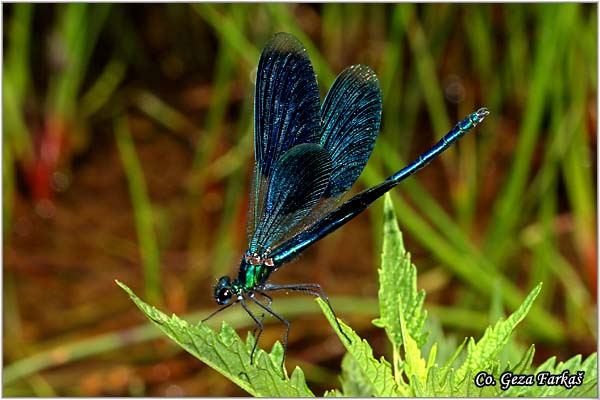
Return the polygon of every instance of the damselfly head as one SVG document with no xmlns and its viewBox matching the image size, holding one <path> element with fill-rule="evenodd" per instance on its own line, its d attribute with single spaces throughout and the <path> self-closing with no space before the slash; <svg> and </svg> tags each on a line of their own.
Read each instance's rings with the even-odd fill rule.
<svg viewBox="0 0 600 400">
<path fill-rule="evenodd" d="M 232 299 L 233 295 L 231 279 L 227 276 L 222 276 L 219 280 L 217 284 L 214 289 L 214 299 L 217 304 L 222 305 L 226 305 L 230 303 Z"/>
</svg>

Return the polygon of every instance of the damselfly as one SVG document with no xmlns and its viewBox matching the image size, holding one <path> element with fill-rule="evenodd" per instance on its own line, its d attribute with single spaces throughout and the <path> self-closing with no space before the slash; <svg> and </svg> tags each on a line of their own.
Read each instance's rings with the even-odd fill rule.
<svg viewBox="0 0 600 400">
<path fill-rule="evenodd" d="M 270 40 L 262 51 L 258 65 L 255 90 L 254 167 L 249 208 L 248 233 L 249 248 L 242 257 L 237 278 L 221 277 L 214 289 L 214 301 L 223 307 L 211 314 L 206 320 L 238 301 L 258 326 L 258 332 L 251 359 L 263 329 L 262 317 L 257 317 L 249 308 L 247 302 L 251 302 L 286 325 L 284 352 L 287 347 L 290 323 L 271 308 L 272 299 L 266 292 L 281 291 L 297 291 L 319 296 L 333 310 L 323 289 L 317 283 L 280 285 L 267 282 L 272 273 L 301 253 L 305 249 L 357 216 L 378 198 L 423 167 L 486 117 L 489 111 L 484 107 L 472 113 L 459 123 L 437 143 L 414 161 L 379 184 L 366 190 L 343 202 L 341 198 L 350 188 L 363 170 L 371 154 L 379 131 L 382 108 L 382 95 L 376 74 L 368 66 L 358 65 L 350 66 L 340 73 L 321 104 L 316 78 L 309 58 L 303 45 L 290 33 L 278 33 Z"/>
</svg>

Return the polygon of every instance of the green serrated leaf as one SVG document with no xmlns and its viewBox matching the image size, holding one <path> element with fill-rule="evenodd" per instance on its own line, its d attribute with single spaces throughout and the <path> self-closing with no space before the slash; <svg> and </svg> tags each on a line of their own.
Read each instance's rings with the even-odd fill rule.
<svg viewBox="0 0 600 400">
<path fill-rule="evenodd" d="M 516 374 L 525 374 L 530 370 L 535 352 L 535 346 L 531 345 L 527 350 L 519 362 L 515 366 L 511 371 Z"/>
<path fill-rule="evenodd" d="M 434 393 L 436 387 L 440 387 L 443 391 L 443 386 L 448 382 L 444 379 L 440 379 L 440 368 L 431 368 L 430 367 L 426 385 L 426 389 L 427 393 Z"/>
<path fill-rule="evenodd" d="M 399 298 L 404 306 L 404 313 L 405 323 L 412 338 L 416 341 L 419 348 L 424 344 L 427 338 L 427 333 L 423 332 L 423 328 L 427 314 L 422 308 L 425 296 L 424 291 L 417 291 L 416 272 L 415 266 L 411 264 L 409 253 L 405 250 L 390 196 L 386 193 L 384 203 L 384 231 L 382 257 L 382 263 L 379 272 L 380 287 L 379 292 L 380 311 L 381 317 L 373 322 L 375 326 L 384 328 L 396 352 L 403 342 L 399 313 Z"/>
<path fill-rule="evenodd" d="M 343 358 L 341 367 L 342 369 L 342 373 L 340 379 L 344 396 L 349 397 L 372 397 L 375 391 L 370 381 L 366 379 L 354 358 L 348 352 Z"/>
<path fill-rule="evenodd" d="M 459 381 L 463 381 L 469 371 L 473 371 L 477 372 L 482 370 L 489 371 L 492 363 L 495 362 L 496 357 L 508 341 L 512 332 L 519 322 L 525 317 L 541 289 L 541 283 L 532 290 L 532 291 L 517 310 L 504 321 L 500 320 L 495 326 L 487 328 L 482 338 L 476 343 L 471 338 L 467 345 L 467 356 L 465 361 L 461 367 L 456 371 L 456 377 Z"/>
<path fill-rule="evenodd" d="M 407 387 L 403 385 L 398 385 L 394 379 L 390 363 L 382 357 L 378 360 L 374 358 L 372 349 L 368 342 L 360 337 L 347 325 L 342 321 L 338 319 L 340 325 L 345 333 L 351 341 L 350 344 L 339 329 L 334 316 L 325 302 L 321 298 L 316 299 L 324 314 L 356 363 L 357 368 L 362 374 L 364 381 L 369 382 L 374 389 L 373 395 L 379 397 L 405 397 L 409 395 Z"/>
<path fill-rule="evenodd" d="M 253 396 L 282 397 L 314 397 L 313 393 L 308 389 L 303 372 L 297 366 L 290 378 L 282 376 L 281 361 L 283 349 L 275 344 L 272 353 L 267 353 L 258 347 L 255 353 L 253 363 L 250 365 L 250 354 L 255 339 L 250 334 L 246 344 L 241 340 L 234 329 L 224 322 L 218 334 L 202 323 L 194 326 L 174 315 L 169 317 L 141 300 L 123 283 L 115 281 L 128 294 L 141 311 L 169 337 L 188 352 L 225 376 Z"/>
<path fill-rule="evenodd" d="M 434 343 L 430 351 L 427 364 L 427 368 L 428 370 L 436 366 L 437 349 L 438 349 L 437 343 Z"/>
<path fill-rule="evenodd" d="M 444 376 L 452 367 L 455 361 L 462 351 L 468 339 L 466 337 L 461 344 L 457 347 L 455 351 L 450 358 L 446 361 L 445 365 L 441 368 L 441 372 L 442 372 Z"/>
<path fill-rule="evenodd" d="M 405 322 L 403 309 L 404 310 L 402 299 L 400 298 L 398 302 L 399 309 L 398 310 L 400 320 L 400 324 L 403 341 L 405 363 L 404 364 L 404 372 L 409 377 L 410 385 L 414 390 L 414 396 L 423 396 L 426 394 L 421 392 L 426 386 L 426 382 L 428 374 L 428 368 L 425 359 L 421 357 L 421 352 L 416 341 L 412 337 Z"/>
</svg>

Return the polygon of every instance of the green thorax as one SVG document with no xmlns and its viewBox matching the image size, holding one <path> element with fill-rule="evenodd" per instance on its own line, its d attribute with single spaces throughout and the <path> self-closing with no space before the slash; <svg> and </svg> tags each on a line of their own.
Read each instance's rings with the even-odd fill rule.
<svg viewBox="0 0 600 400">
<path fill-rule="evenodd" d="M 243 290 L 250 290 L 265 282 L 273 271 L 272 260 L 246 254 L 242 259 L 240 265 L 239 272 L 236 283 Z"/>
</svg>

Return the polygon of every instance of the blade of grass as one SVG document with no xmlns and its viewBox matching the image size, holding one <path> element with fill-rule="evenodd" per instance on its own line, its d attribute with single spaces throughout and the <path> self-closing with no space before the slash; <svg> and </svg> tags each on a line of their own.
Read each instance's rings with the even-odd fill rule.
<svg viewBox="0 0 600 400">
<path fill-rule="evenodd" d="M 187 131 L 198 132 L 199 130 L 186 116 L 176 109 L 172 107 L 156 95 L 146 90 L 142 90 L 134 95 L 133 100 L 136 107 L 146 115 L 159 123 L 166 128 L 172 133 Z"/>
<path fill-rule="evenodd" d="M 213 29 L 250 65 L 253 66 L 257 64 L 259 56 L 259 51 L 253 43 L 249 41 L 231 18 L 217 11 L 217 6 L 206 3 L 194 3 L 192 6 L 195 11 L 208 22 Z"/>
<path fill-rule="evenodd" d="M 434 132 L 439 135 L 447 131 L 450 126 L 449 118 L 444 103 L 444 96 L 441 90 L 441 86 L 437 78 L 435 63 L 428 49 L 428 44 L 422 26 L 415 17 L 415 9 L 414 5 L 405 4 L 405 7 L 401 7 L 403 20 L 407 30 L 407 38 L 412 54 L 412 58 L 415 63 L 417 74 L 423 90 L 425 100 L 433 126 Z M 435 136 L 438 138 L 442 136 Z"/>
<path fill-rule="evenodd" d="M 107 103 L 125 76 L 127 66 L 123 61 L 117 58 L 113 58 L 106 66 L 91 88 L 81 97 L 80 104 L 81 109 L 79 114 L 84 120 L 96 112 Z"/>
<path fill-rule="evenodd" d="M 501 64 L 504 68 L 502 75 L 514 82 L 511 88 L 505 89 L 514 91 L 505 94 L 505 99 L 511 94 L 515 100 L 519 101 L 527 97 L 528 82 L 527 78 L 531 76 L 531 63 L 522 61 L 531 58 L 530 40 L 526 32 L 527 28 L 527 23 L 526 19 L 530 14 L 527 9 L 520 4 L 507 4 L 505 10 L 506 15 L 510 15 L 510 18 L 505 19 L 506 25 L 504 29 L 509 37 L 506 42 L 507 48 L 507 56 L 506 63 Z"/>
<path fill-rule="evenodd" d="M 58 118 L 72 119 L 75 113 L 80 88 L 84 78 L 92 51 L 95 46 L 98 36 L 110 10 L 110 4 L 98 4 L 94 5 L 77 3 L 71 3 L 62 8 L 63 12 L 58 25 L 59 32 L 58 43 L 61 47 L 57 50 L 64 52 L 64 63 L 61 70 L 55 74 L 49 85 L 47 101 L 47 110 L 49 114 L 58 114 Z"/>
<path fill-rule="evenodd" d="M 221 39 L 214 69 L 215 75 L 212 80 L 212 95 L 210 101 L 210 106 L 207 113 L 202 136 L 202 144 L 197 146 L 190 173 L 191 175 L 188 184 L 188 194 L 194 198 L 197 198 L 199 191 L 204 185 L 207 174 L 206 164 L 220 142 L 222 130 L 229 101 L 230 92 L 232 87 L 232 83 L 235 61 L 234 54 L 231 47 Z"/>
<path fill-rule="evenodd" d="M 524 110 L 524 119 L 519 133 L 519 137 L 513 163 L 501 193 L 494 206 L 492 217 L 485 238 L 484 252 L 494 264 L 499 266 L 509 253 L 506 249 L 514 237 L 510 233 L 518 222 L 521 214 L 514 211 L 520 209 L 522 196 L 526 186 L 532 158 L 539 134 L 543 111 L 547 98 L 547 92 L 550 80 L 554 77 L 554 63 L 564 51 L 570 31 L 573 28 L 577 9 L 575 4 L 563 5 L 544 5 L 544 12 L 537 38 L 537 48 L 528 98 Z M 545 43 L 553 43 L 553 46 L 546 47 Z"/>
<path fill-rule="evenodd" d="M 395 6 L 392 15 L 390 23 L 390 28 L 389 41 L 382 55 L 382 59 L 378 74 L 380 79 L 383 98 L 383 114 L 385 117 L 385 127 L 386 131 L 405 132 L 407 135 L 411 130 L 405 129 L 406 123 L 401 117 L 402 103 L 403 96 L 401 95 L 405 90 L 402 77 L 404 73 L 404 45 L 402 41 L 404 37 L 404 25 L 402 16 L 399 6 Z M 385 135 L 393 149 L 397 149 L 401 143 L 402 135 L 395 134 L 393 135 Z"/>
<path fill-rule="evenodd" d="M 575 76 L 579 78 L 569 86 L 574 107 L 571 110 L 573 117 L 577 121 L 574 127 L 574 136 L 566 153 L 564 162 L 562 164 L 562 171 L 569 201 L 573 215 L 574 226 L 573 237 L 583 264 L 590 264 L 597 268 L 597 260 L 596 253 L 597 249 L 596 224 L 595 198 L 594 193 L 595 192 L 592 175 L 592 170 L 595 166 L 590 158 L 590 148 L 587 129 L 585 123 L 588 112 L 585 106 L 587 95 L 586 90 L 588 86 L 586 70 L 587 66 L 573 62 L 568 76 Z M 580 59 L 579 49 L 574 46 L 571 50 L 573 59 Z"/>
<path fill-rule="evenodd" d="M 469 42 L 471 54 L 469 61 L 473 63 L 474 71 L 487 82 L 487 78 L 491 77 L 493 69 L 493 42 L 490 18 L 491 18 L 490 10 L 491 6 L 489 4 L 485 5 L 478 5 L 474 7 L 465 8 L 464 19 L 469 22 L 465 24 L 466 36 Z"/>
<path fill-rule="evenodd" d="M 537 225 L 528 227 L 522 236 L 526 246 L 532 250 L 534 257 L 532 265 L 533 270 L 529 282 L 541 277 L 554 286 L 560 285 L 565 296 L 565 305 L 569 329 L 571 335 L 583 337 L 589 335 L 596 337 L 595 310 L 594 301 L 585 285 L 573 267 L 559 252 L 555 242 L 554 221 L 545 209 L 540 211 L 543 226 Z M 551 303 L 556 301 L 555 297 L 548 297 L 546 307 L 550 307 Z M 549 293 L 556 293 L 556 288 Z"/>
<path fill-rule="evenodd" d="M 528 214 L 533 209 L 538 208 L 537 223 L 528 227 L 523 231 L 522 240 L 524 245 L 535 242 L 536 244 L 531 246 L 533 254 L 532 269 L 528 279 L 530 285 L 539 282 L 547 283 L 539 297 L 538 302 L 547 308 L 551 307 L 556 295 L 557 282 L 551 276 L 551 270 L 548 266 L 548 247 L 556 246 L 556 240 L 553 228 L 553 222 L 557 212 L 557 193 L 558 167 L 564 153 L 564 143 L 571 140 L 572 134 L 568 128 L 568 120 L 562 117 L 565 113 L 565 105 L 563 99 L 565 97 L 564 86 L 558 79 L 553 91 L 551 107 L 553 111 L 550 125 L 549 134 L 543 162 L 538 174 L 534 177 L 526 204 L 529 203 Z"/>
<path fill-rule="evenodd" d="M 14 4 L 14 13 L 9 23 L 9 31 L 4 63 L 3 86 L 3 142 L 4 150 L 14 152 L 8 156 L 20 161 L 33 157 L 33 148 L 28 129 L 24 118 L 23 107 L 25 100 L 25 96 L 30 88 L 30 71 L 29 67 L 30 59 L 31 23 L 33 8 L 32 4 L 20 3 L 22 4 Z M 7 185 L 3 186 L 10 190 Z"/>
<path fill-rule="evenodd" d="M 332 60 L 333 68 L 340 68 L 341 66 L 344 43 L 343 32 L 344 18 L 339 18 L 342 14 L 343 3 L 324 3 L 321 15 L 321 23 L 322 29 L 320 39 L 321 44 L 322 42 L 323 53 L 328 55 L 329 59 Z"/>
<path fill-rule="evenodd" d="M 160 268 L 160 256 L 152 212 L 152 206 L 148 195 L 143 173 L 127 123 L 126 117 L 120 117 L 115 122 L 114 126 L 116 142 L 127 180 L 133 209 L 144 278 L 144 287 L 146 295 L 154 304 L 162 304 Z"/>
<path fill-rule="evenodd" d="M 9 33 L 7 38 L 10 45 L 6 49 L 4 64 L 4 82 L 10 80 L 12 87 L 14 98 L 19 100 L 18 107 L 22 106 L 23 98 L 30 86 L 30 70 L 29 66 L 30 62 L 31 24 L 33 9 L 33 4 L 20 3 L 13 5 L 13 14 L 9 22 Z"/>
<path fill-rule="evenodd" d="M 499 98 L 499 79 L 492 79 L 493 34 L 490 28 L 490 5 L 479 5 L 466 9 L 462 19 L 470 22 L 465 24 L 466 33 L 470 47 L 469 61 L 473 60 L 473 77 L 469 76 L 470 81 L 476 79 L 475 83 L 485 85 L 485 99 L 480 102 L 496 113 L 497 100 L 491 103 L 489 98 Z M 457 218 L 463 229 L 467 229 L 476 223 L 476 215 L 478 204 L 479 182 L 478 178 L 481 174 L 479 168 L 486 159 L 479 149 L 480 137 L 483 132 L 478 132 L 477 141 L 474 135 L 470 135 L 462 141 L 459 162 L 461 180 L 457 179 L 455 195 L 450 198 L 454 201 L 454 208 L 457 212 Z M 465 84 L 465 92 L 474 92 L 470 95 L 465 94 L 465 99 L 461 104 L 462 114 L 467 113 L 479 106 L 474 88 Z M 486 124 L 483 129 L 491 131 L 493 124 Z M 464 60 L 461 67 L 469 70 Z"/>
</svg>

